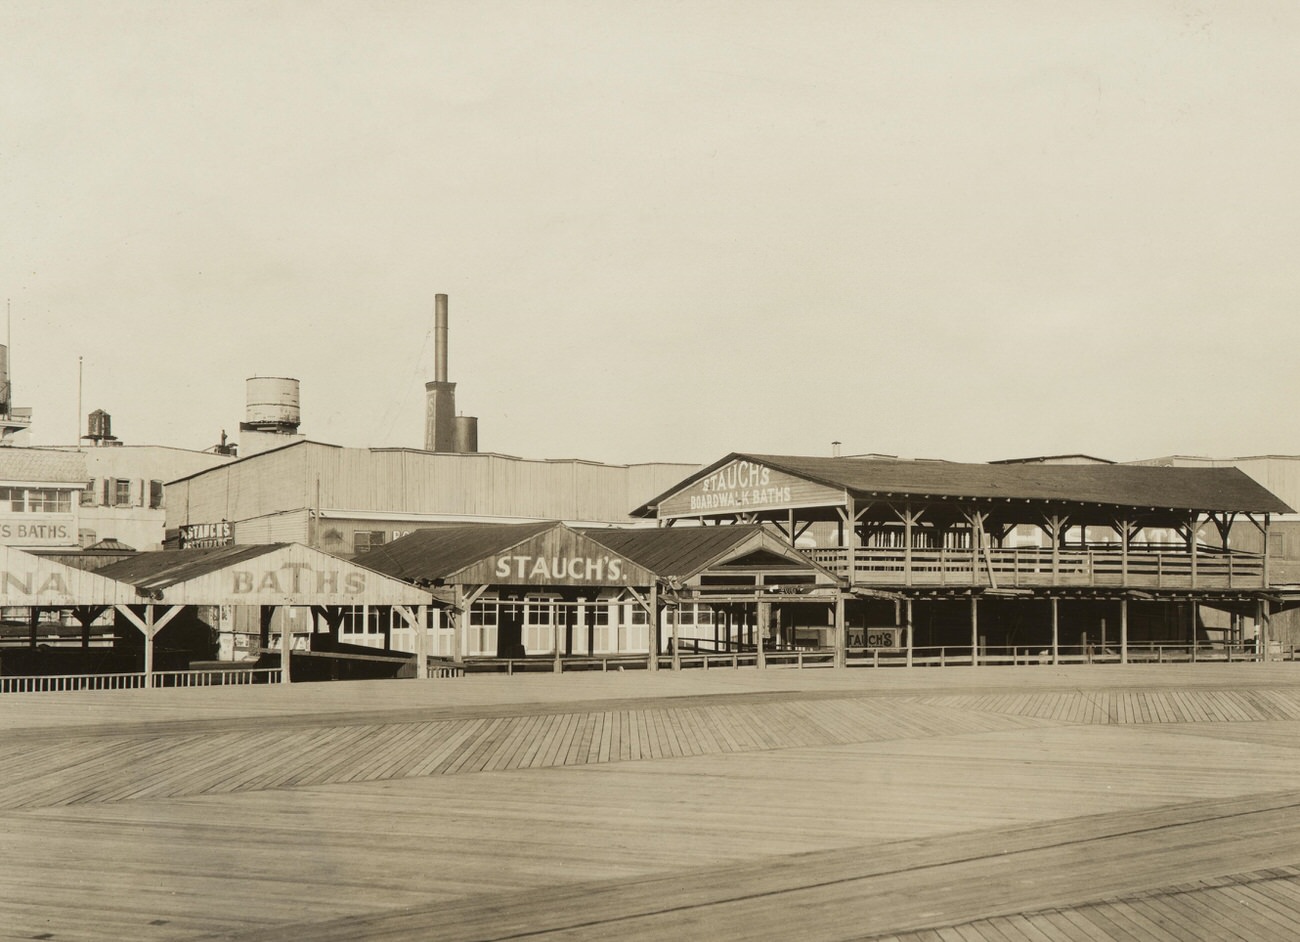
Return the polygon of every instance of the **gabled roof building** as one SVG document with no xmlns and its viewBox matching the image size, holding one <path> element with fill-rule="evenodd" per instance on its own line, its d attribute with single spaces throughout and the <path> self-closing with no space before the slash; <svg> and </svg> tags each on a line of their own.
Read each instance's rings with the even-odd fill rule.
<svg viewBox="0 0 1300 942">
<path fill-rule="evenodd" d="M 1267 535 L 1274 515 L 1293 513 L 1290 506 L 1236 467 L 1151 467 L 1088 462 L 975 464 L 732 453 L 695 473 L 633 511 L 664 526 L 767 523 L 780 529 L 786 540 L 841 579 L 849 600 L 845 629 L 849 655 L 874 646 L 902 653 L 910 664 L 923 648 L 926 656 L 980 663 L 1021 658 L 1159 657 L 1206 642 L 1240 646 L 1264 633 L 1274 600 Z M 1254 552 L 1232 543 L 1233 526 L 1253 527 L 1262 537 Z M 1042 532 L 1042 545 L 1021 546 L 1011 537 L 1029 527 Z M 1217 628 L 1209 632 L 1202 610 L 1218 611 Z"/>
</svg>

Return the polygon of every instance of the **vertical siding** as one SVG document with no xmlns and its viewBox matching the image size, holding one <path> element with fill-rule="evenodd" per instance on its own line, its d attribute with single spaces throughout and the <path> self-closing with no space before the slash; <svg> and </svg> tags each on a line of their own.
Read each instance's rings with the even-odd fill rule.
<svg viewBox="0 0 1300 942">
<path fill-rule="evenodd" d="M 294 542 L 307 544 L 311 538 L 308 511 L 304 509 L 295 511 L 241 520 L 236 523 L 234 537 L 237 544 L 256 544 L 282 542 Z"/>
<path fill-rule="evenodd" d="M 225 519 L 240 521 L 284 511 L 314 507 L 319 478 L 321 507 L 338 511 L 390 512 L 615 522 L 628 522 L 628 512 L 696 471 L 696 465 L 604 465 L 576 460 L 540 461 L 489 454 L 439 454 L 413 450 L 377 450 L 333 447 L 308 442 L 217 469 L 174 486 L 168 498 L 168 526 Z"/>
</svg>

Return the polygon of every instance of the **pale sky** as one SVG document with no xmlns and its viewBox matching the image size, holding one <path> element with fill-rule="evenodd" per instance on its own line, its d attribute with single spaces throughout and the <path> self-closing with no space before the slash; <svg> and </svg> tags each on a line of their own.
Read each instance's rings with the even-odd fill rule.
<svg viewBox="0 0 1300 942">
<path fill-rule="evenodd" d="M 15 404 L 34 407 L 33 444 L 69 443 L 77 433 L 78 356 L 84 358 L 82 412 L 105 408 L 125 442 L 203 448 L 238 430 L 247 376 L 299 377 L 305 435 L 341 445 L 421 447 L 435 293 L 450 295 L 450 371 L 461 413 L 478 416 L 480 449 L 531 457 L 710 462 L 731 451 L 818 455 L 869 452 L 970 461 L 1077 452 L 1121 460 L 1177 453 L 1219 457 L 1298 452 L 1300 250 L 1300 4 L 1286 2 L 709 2 L 117 2 L 3 2 L 0 19 L 0 295 L 11 299 Z"/>
</svg>

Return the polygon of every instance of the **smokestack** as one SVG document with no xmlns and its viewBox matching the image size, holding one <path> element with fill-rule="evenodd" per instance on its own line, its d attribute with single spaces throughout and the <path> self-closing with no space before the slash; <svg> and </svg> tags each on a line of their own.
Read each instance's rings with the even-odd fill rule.
<svg viewBox="0 0 1300 942">
<path fill-rule="evenodd" d="M 439 452 L 456 452 L 456 435 L 455 384 L 448 381 L 447 357 L 448 337 L 448 295 L 438 293 L 435 297 L 435 380 L 426 383 L 426 421 L 425 450 Z"/>
<path fill-rule="evenodd" d="M 448 296 L 444 294 L 435 294 L 435 382 L 444 383 L 448 382 Z"/>
<path fill-rule="evenodd" d="M 831 443 L 832 447 L 832 457 L 838 458 L 841 457 L 841 442 L 837 440 Z"/>
</svg>

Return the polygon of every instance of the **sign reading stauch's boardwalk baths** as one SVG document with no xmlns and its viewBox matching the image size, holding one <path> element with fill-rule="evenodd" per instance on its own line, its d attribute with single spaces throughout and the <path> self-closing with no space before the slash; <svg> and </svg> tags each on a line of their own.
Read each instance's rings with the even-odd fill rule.
<svg viewBox="0 0 1300 942">
<path fill-rule="evenodd" d="M 842 491 L 802 479 L 750 459 L 735 459 L 719 467 L 659 503 L 659 517 L 672 517 L 731 512 L 741 513 L 801 506 L 818 506 L 840 504 L 845 499 Z"/>
</svg>

